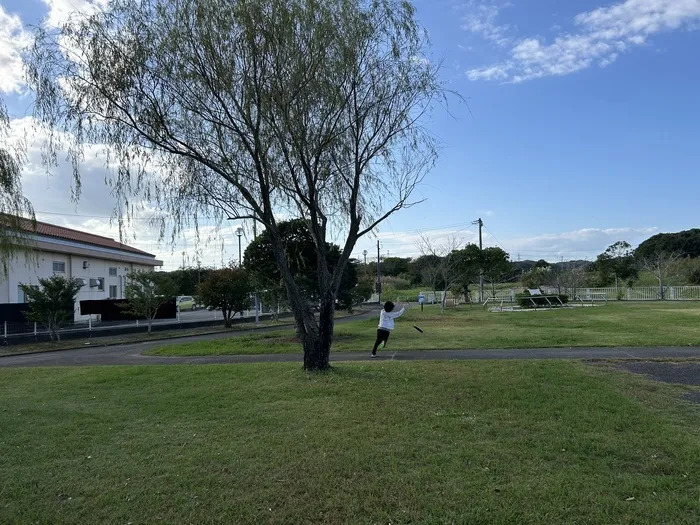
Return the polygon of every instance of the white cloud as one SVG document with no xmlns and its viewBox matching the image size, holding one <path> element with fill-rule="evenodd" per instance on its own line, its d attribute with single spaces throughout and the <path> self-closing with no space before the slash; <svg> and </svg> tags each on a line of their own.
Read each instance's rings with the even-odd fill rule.
<svg viewBox="0 0 700 525">
<path fill-rule="evenodd" d="M 549 261 L 585 259 L 592 260 L 614 242 L 624 240 L 635 246 L 652 235 L 658 233 L 659 229 L 655 227 L 636 228 L 626 227 L 622 228 L 584 228 L 572 231 L 529 236 L 494 238 L 488 230 L 484 231 L 483 243 L 485 247 L 499 246 L 510 254 L 511 260 L 542 259 Z M 408 257 L 416 257 L 420 255 L 418 244 L 421 233 L 415 232 L 383 232 L 378 236 L 382 243 L 382 256 L 386 256 L 388 251 L 391 256 Z M 471 230 L 459 230 L 445 228 L 422 231 L 435 245 L 447 245 L 451 237 L 457 239 L 461 246 L 471 243 L 478 244 L 478 232 Z M 368 248 L 368 260 L 372 259 L 376 260 L 376 248 L 372 249 L 369 242 L 362 241 Z M 362 259 L 361 251 L 365 247 L 360 245 L 354 252 L 354 257 Z"/>
<path fill-rule="evenodd" d="M 20 53 L 23 48 L 29 45 L 30 41 L 30 35 L 25 31 L 21 20 L 18 16 L 7 13 L 0 4 L 0 93 L 7 93 L 20 92 L 24 84 L 23 73 L 23 65 L 20 57 Z"/>
<path fill-rule="evenodd" d="M 103 8 L 108 4 L 109 0 L 43 0 L 48 9 L 48 13 L 44 21 L 45 24 L 52 27 L 59 27 L 70 19 L 74 15 L 78 13 L 82 15 L 88 16 Z"/>
<path fill-rule="evenodd" d="M 121 231 L 117 222 L 109 219 L 117 203 L 105 181 L 110 174 L 103 148 L 97 145 L 86 148 L 81 167 L 81 196 L 77 202 L 72 199 L 72 169 L 64 151 L 57 154 L 58 164 L 48 175 L 42 160 L 41 146 L 47 135 L 42 129 L 35 129 L 31 116 L 11 121 L 11 141 L 27 138 L 27 161 L 24 166 L 22 178 L 23 193 L 32 202 L 39 220 L 116 239 L 122 239 L 125 243 L 155 255 L 164 262 L 164 269 L 173 269 L 182 265 L 183 255 L 187 265 L 218 266 L 227 263 L 232 259 L 238 260 L 238 240 L 234 233 L 237 224 L 224 223 L 220 229 L 210 222 L 200 223 L 199 236 L 194 227 L 186 228 L 173 245 L 168 238 L 160 240 L 158 226 L 150 224 L 150 219 L 161 215 L 147 203 L 141 203 L 142 209 L 136 212 L 133 221 L 124 225 Z M 249 237 L 245 237 L 243 244 L 244 250 Z"/>
<path fill-rule="evenodd" d="M 468 12 L 461 17 L 462 25 L 462 29 L 480 36 L 486 40 L 494 43 L 500 46 L 507 46 L 512 40 L 509 34 L 512 28 L 507 24 L 498 24 L 499 13 L 505 8 L 511 6 L 508 3 L 501 5 L 490 4 L 478 2 L 474 0 L 470 1 L 459 6 L 457 10 L 463 10 Z"/>
<path fill-rule="evenodd" d="M 500 63 L 467 71 L 467 77 L 471 80 L 498 80 L 516 83 L 548 76 L 560 76 L 569 74 L 597 65 L 605 67 L 613 63 L 621 53 L 645 44 L 651 36 L 659 33 L 681 29 L 694 30 L 700 20 L 700 0 L 627 0 L 619 3 L 578 14 L 574 19 L 574 27 L 568 32 L 562 32 L 550 43 L 539 37 L 530 37 L 519 40 L 510 50 L 510 57 Z"/>
</svg>

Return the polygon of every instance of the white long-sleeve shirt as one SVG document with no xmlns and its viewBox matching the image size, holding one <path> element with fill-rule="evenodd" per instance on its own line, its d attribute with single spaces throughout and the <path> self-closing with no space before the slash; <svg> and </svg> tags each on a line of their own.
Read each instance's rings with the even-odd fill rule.
<svg viewBox="0 0 700 525">
<path fill-rule="evenodd" d="M 405 308 L 403 308 L 396 312 L 387 312 L 383 309 L 380 314 L 380 319 L 379 323 L 378 328 L 386 330 L 394 330 L 394 319 L 398 318 L 405 312 Z"/>
</svg>

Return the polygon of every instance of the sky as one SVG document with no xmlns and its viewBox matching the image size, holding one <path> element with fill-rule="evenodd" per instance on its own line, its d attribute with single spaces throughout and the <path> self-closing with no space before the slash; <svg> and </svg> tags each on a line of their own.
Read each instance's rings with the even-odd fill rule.
<svg viewBox="0 0 700 525">
<path fill-rule="evenodd" d="M 636 245 L 653 234 L 695 228 L 700 195 L 700 66 L 700 0 L 509 0 L 415 0 L 416 15 L 432 42 L 426 58 L 442 65 L 441 76 L 447 88 L 460 94 L 464 101 L 452 98 L 448 111 L 436 111 L 425 124 L 440 142 L 440 159 L 414 194 L 423 203 L 396 214 L 380 226 L 377 235 L 361 239 L 353 253 L 355 257 L 376 257 L 378 239 L 382 256 L 419 256 L 418 239 L 425 235 L 439 248 L 455 238 L 459 243 L 478 242 L 477 218 L 484 219 L 483 245 L 503 247 L 513 260 L 544 259 L 551 261 L 593 258 L 619 239 Z M 81 199 L 76 203 L 70 197 L 70 168 L 64 163 L 48 174 L 41 164 L 38 140 L 31 143 L 22 183 L 41 220 L 119 238 L 119 229 L 109 218 L 115 202 L 104 182 L 108 170 L 100 156 L 86 155 Z M 32 97 L 24 84 L 19 51 L 30 41 L 32 26 L 60 24 L 72 12 L 96 9 L 90 0 L 0 0 L 0 94 L 8 107 L 16 134 L 30 128 Z M 160 240 L 147 221 L 137 221 L 124 229 L 128 243 L 157 255 L 169 270 L 185 264 L 221 265 L 238 258 L 237 224 L 203 227 L 199 244 L 191 230 L 174 245 Z"/>
</svg>

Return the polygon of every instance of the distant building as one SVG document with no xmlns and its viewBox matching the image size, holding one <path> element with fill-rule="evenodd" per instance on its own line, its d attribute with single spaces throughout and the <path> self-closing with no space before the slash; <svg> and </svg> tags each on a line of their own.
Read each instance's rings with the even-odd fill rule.
<svg viewBox="0 0 700 525">
<path fill-rule="evenodd" d="M 26 301 L 20 284 L 38 285 L 38 279 L 57 275 L 82 279 L 83 284 L 76 301 L 76 320 L 84 318 L 79 313 L 79 300 L 123 299 L 127 273 L 140 270 L 152 270 L 164 264 L 151 254 L 118 242 L 112 239 L 72 229 L 37 221 L 34 229 L 27 220 L 27 228 L 36 257 L 34 261 L 21 252 L 10 264 L 10 271 L 7 279 L 0 277 L 0 303 L 22 303 Z"/>
</svg>

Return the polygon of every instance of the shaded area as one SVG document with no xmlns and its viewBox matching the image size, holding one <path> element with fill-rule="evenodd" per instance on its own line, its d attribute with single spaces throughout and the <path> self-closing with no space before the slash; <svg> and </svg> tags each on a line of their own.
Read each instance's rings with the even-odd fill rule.
<svg viewBox="0 0 700 525">
<path fill-rule="evenodd" d="M 619 367 L 634 373 L 649 375 L 654 380 L 671 383 L 700 386 L 700 362 L 696 363 L 683 363 L 653 362 L 631 362 L 621 363 Z"/>
<path fill-rule="evenodd" d="M 620 363 L 617 367 L 633 373 L 646 375 L 652 379 L 661 382 L 696 386 L 700 386 L 700 362 L 659 362 L 650 361 L 646 362 L 628 362 Z M 682 399 L 695 403 L 700 404 L 700 391 L 690 392 L 682 396 Z"/>
</svg>

